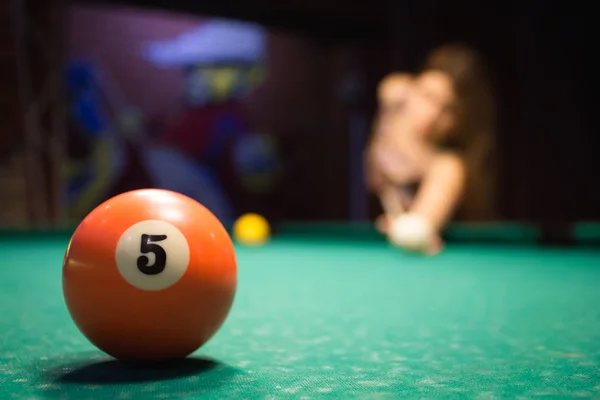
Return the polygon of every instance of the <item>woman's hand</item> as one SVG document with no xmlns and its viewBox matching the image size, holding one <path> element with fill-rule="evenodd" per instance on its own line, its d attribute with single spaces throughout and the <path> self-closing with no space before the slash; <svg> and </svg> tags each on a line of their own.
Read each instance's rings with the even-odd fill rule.
<svg viewBox="0 0 600 400">
<path fill-rule="evenodd" d="M 421 252 L 426 255 L 431 256 L 436 255 L 442 251 L 444 247 L 444 243 L 442 238 L 438 232 L 432 235 L 427 245 L 422 248 Z M 388 236 L 390 231 L 390 227 L 392 223 L 392 217 L 382 214 L 376 218 L 375 225 L 376 228 L 379 233 Z"/>
</svg>

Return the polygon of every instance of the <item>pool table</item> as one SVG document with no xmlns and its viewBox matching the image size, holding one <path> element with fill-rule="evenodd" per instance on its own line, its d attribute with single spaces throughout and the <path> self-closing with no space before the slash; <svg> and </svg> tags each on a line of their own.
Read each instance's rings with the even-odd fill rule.
<svg viewBox="0 0 600 400">
<path fill-rule="evenodd" d="M 71 232 L 5 232 L 0 235 L 0 399 L 283 399 L 512 398 L 600 398 L 600 251 L 594 246 L 541 247 L 526 229 L 505 230 L 514 241 L 495 233 L 501 240 L 472 241 L 462 232 L 463 240 L 451 238 L 444 252 L 435 258 L 406 254 L 391 247 L 369 227 L 344 226 L 333 228 L 311 224 L 280 229 L 267 246 L 256 248 L 237 247 L 240 286 L 229 318 L 214 338 L 184 362 L 155 366 L 130 366 L 111 359 L 92 346 L 76 328 L 66 309 L 61 290 L 61 262 Z M 482 232 L 470 236 L 484 237 Z"/>
</svg>

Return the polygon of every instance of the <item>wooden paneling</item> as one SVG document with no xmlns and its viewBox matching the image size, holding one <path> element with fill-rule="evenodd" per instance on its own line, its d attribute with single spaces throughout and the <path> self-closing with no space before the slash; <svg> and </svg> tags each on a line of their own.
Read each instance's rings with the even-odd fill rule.
<svg viewBox="0 0 600 400">
<path fill-rule="evenodd" d="M 18 103 L 18 80 L 16 60 L 15 45 L 14 27 L 11 20 L 11 1 L 0 2 L 0 111 L 0 121 L 2 121 L 0 128 L 0 160 L 7 158 L 15 147 L 18 141 L 22 139 L 22 123 L 20 109 Z"/>
<path fill-rule="evenodd" d="M 23 146 L 24 136 L 22 113 L 19 101 L 19 85 L 15 46 L 16 40 L 14 26 L 12 22 L 12 5 L 10 1 L 0 2 L 0 141 L 0 228 L 11 227 L 26 227 L 28 222 L 27 191 Z"/>
<path fill-rule="evenodd" d="M 5 157 L 0 165 L 0 228 L 21 228 L 28 227 L 29 221 L 27 209 L 26 205 L 27 201 L 27 189 L 25 169 L 25 158 L 23 154 L 19 153 L 15 153 L 9 157 Z"/>
<path fill-rule="evenodd" d="M 63 123 L 62 79 L 64 60 L 67 3 L 60 0 L 33 0 L 17 2 L 13 1 L 0 2 L 0 21 L 5 21 L 0 26 L 0 84 L 0 116 L 2 123 L 0 127 L 0 186 L 3 192 L 0 198 L 0 226 L 13 224 L 44 225 L 52 224 L 53 217 L 57 214 L 58 204 L 56 200 L 59 184 L 57 172 L 60 168 L 59 159 L 62 142 L 60 136 Z"/>
</svg>

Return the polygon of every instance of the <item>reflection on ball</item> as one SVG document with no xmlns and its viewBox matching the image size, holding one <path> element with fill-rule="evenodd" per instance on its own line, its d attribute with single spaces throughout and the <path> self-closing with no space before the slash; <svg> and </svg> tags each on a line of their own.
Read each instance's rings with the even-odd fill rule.
<svg viewBox="0 0 600 400">
<path fill-rule="evenodd" d="M 257 214 L 250 213 L 242 216 L 235 222 L 233 229 L 233 235 L 235 240 L 241 244 L 251 246 L 256 246 L 261 245 L 267 242 L 270 236 L 270 227 L 268 221 L 263 217 Z"/>
<path fill-rule="evenodd" d="M 235 296 L 237 281 L 236 259 L 232 242 L 226 230 L 211 212 L 193 199 L 171 191 L 153 189 L 133 191 L 116 196 L 97 207 L 84 219 L 73 234 L 65 255 L 63 269 L 63 291 L 67 307 L 77 327 L 99 349 L 116 358 L 133 361 L 161 361 L 185 357 L 207 342 L 218 330 L 227 317 Z"/>
</svg>

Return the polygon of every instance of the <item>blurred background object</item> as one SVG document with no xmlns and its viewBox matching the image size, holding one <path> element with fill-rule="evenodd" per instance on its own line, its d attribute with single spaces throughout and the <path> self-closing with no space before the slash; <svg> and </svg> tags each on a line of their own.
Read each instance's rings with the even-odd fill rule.
<svg viewBox="0 0 600 400">
<path fill-rule="evenodd" d="M 498 107 L 496 219 L 505 222 L 533 222 L 543 227 L 544 236 L 559 239 L 569 234 L 574 222 L 600 220 L 599 159 L 596 135 L 594 85 L 597 79 L 589 48 L 593 47 L 589 14 L 548 3 L 482 5 L 472 0 L 460 3 L 375 1 L 357 2 L 340 7 L 333 2 L 209 2 L 195 3 L 152 1 L 73 2 L 30 0 L 12 8 L 4 5 L 3 47 L 2 98 L 0 226 L 9 227 L 73 226 L 100 202 L 118 193 L 144 187 L 157 187 L 181 191 L 207 205 L 226 225 L 244 213 L 258 213 L 273 221 L 371 221 L 379 211 L 378 202 L 366 193 L 362 175 L 362 154 L 375 112 L 377 82 L 392 71 L 414 71 L 432 48 L 450 42 L 464 42 L 483 54 L 491 75 Z"/>
</svg>

